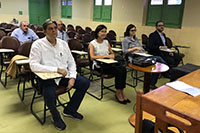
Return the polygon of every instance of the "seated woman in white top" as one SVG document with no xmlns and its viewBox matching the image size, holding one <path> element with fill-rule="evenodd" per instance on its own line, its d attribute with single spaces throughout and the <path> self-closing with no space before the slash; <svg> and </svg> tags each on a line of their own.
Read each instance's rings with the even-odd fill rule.
<svg viewBox="0 0 200 133">
<path fill-rule="evenodd" d="M 119 67 L 113 65 L 109 65 L 103 64 L 101 65 L 96 62 L 95 59 L 100 59 L 107 58 L 114 59 L 114 54 L 108 41 L 107 40 L 103 40 L 106 38 L 107 30 L 106 26 L 102 25 L 99 25 L 95 30 L 95 39 L 92 41 L 91 41 L 89 46 L 90 50 L 90 57 L 92 61 L 93 59 L 93 65 L 95 70 L 100 71 L 100 69 L 101 67 L 104 73 L 113 75 L 115 78 L 115 87 L 117 90 L 115 95 L 118 102 L 123 104 L 130 103 L 130 100 L 125 97 L 123 90 L 126 86 L 126 68 L 121 66 Z"/>
</svg>

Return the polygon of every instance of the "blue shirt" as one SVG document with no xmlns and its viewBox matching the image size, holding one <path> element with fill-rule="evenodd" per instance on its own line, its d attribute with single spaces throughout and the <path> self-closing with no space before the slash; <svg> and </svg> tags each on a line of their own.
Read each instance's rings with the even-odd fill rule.
<svg viewBox="0 0 200 133">
<path fill-rule="evenodd" d="M 29 31 L 25 32 L 20 28 L 15 29 L 12 33 L 11 36 L 16 37 L 19 41 L 21 45 L 23 42 L 30 41 L 34 41 L 38 39 L 38 37 L 33 30 L 32 30 L 28 28 L 28 30 Z"/>
<path fill-rule="evenodd" d="M 132 41 L 131 37 L 128 36 L 126 37 L 122 40 L 122 50 L 124 54 L 128 54 L 128 58 L 131 63 L 132 61 L 132 56 L 130 55 L 134 55 L 134 52 L 132 52 L 128 53 L 128 49 L 136 47 L 141 47 L 142 49 L 142 50 L 138 52 L 140 53 L 144 53 L 145 51 L 140 43 L 138 38 L 136 36 L 134 41 L 133 39 Z"/>
<path fill-rule="evenodd" d="M 163 33 L 161 33 L 157 31 L 160 36 L 162 41 L 164 45 L 165 47 L 166 45 L 166 41 L 164 36 Z"/>
<path fill-rule="evenodd" d="M 128 36 L 126 37 L 122 40 L 122 47 L 123 53 L 127 54 L 128 53 L 128 49 L 136 47 L 141 47 L 142 49 L 142 50 L 138 52 L 143 53 L 145 52 L 137 37 L 135 37 L 135 40 L 132 40 L 131 37 Z"/>
<path fill-rule="evenodd" d="M 65 41 L 68 41 L 69 39 L 69 37 L 65 31 L 62 31 L 58 30 L 58 33 L 57 38 L 61 39 Z"/>
</svg>

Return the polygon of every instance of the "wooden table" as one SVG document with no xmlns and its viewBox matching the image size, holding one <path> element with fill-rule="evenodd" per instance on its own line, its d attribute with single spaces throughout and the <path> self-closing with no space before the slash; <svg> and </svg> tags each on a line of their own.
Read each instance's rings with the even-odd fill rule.
<svg viewBox="0 0 200 133">
<path fill-rule="evenodd" d="M 187 94 L 180 91 L 178 91 L 168 86 L 164 85 L 144 95 L 143 96 L 162 105 L 164 105 L 170 108 L 175 109 L 185 114 L 188 114 L 189 116 L 189 117 L 197 119 L 200 123 L 200 95 L 195 97 L 192 96 Z M 199 69 L 195 71 L 178 79 L 180 81 L 182 81 L 190 85 L 195 87 L 200 88 L 200 69 Z M 135 126 L 135 114 L 134 114 L 129 117 L 129 121 L 131 124 L 131 125 Z M 144 118 L 150 118 L 150 120 L 154 119 L 152 118 L 154 117 L 149 114 L 148 114 L 145 111 Z M 149 112 L 150 113 L 151 113 L 150 109 Z M 176 118 L 179 119 L 181 118 Z M 154 108 L 153 106 L 152 108 Z M 146 115 L 150 115 L 148 116 Z"/>
<path fill-rule="evenodd" d="M 139 71 L 144 72 L 144 80 L 143 89 L 144 93 L 145 93 L 149 92 L 150 88 L 150 84 L 151 74 L 154 73 L 160 73 L 165 72 L 169 70 L 169 67 L 166 65 L 162 63 L 157 62 L 155 65 L 153 65 L 146 67 L 142 67 L 135 65 L 134 65 L 131 63 L 128 64 L 129 67 L 135 70 Z"/>
</svg>

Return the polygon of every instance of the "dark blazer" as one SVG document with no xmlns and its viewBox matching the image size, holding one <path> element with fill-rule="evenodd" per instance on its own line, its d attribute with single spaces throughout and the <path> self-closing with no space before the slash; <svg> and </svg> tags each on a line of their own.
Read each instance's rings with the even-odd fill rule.
<svg viewBox="0 0 200 133">
<path fill-rule="evenodd" d="M 148 50 L 149 54 L 150 54 L 154 55 L 159 56 L 161 55 L 161 51 L 159 49 L 160 46 L 164 46 L 164 45 L 160 36 L 158 32 L 157 33 L 157 29 L 156 31 L 150 34 L 149 37 L 149 52 Z M 164 33 L 163 32 L 165 39 L 166 40 L 166 37 Z M 166 47 L 167 45 L 168 47 L 167 43 L 166 41 Z"/>
</svg>

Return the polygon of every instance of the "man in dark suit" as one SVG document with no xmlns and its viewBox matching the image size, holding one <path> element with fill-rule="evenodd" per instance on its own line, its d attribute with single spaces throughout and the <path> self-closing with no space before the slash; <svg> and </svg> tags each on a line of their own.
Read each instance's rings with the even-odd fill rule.
<svg viewBox="0 0 200 133">
<path fill-rule="evenodd" d="M 150 34 L 149 37 L 149 53 L 156 56 L 161 56 L 167 63 L 170 68 L 172 67 L 176 67 L 182 59 L 182 57 L 178 54 L 171 52 L 166 52 L 162 50 L 167 50 L 169 48 L 167 43 L 166 41 L 166 37 L 164 32 L 163 34 L 164 28 L 164 23 L 163 21 L 159 21 L 157 22 L 156 23 L 156 31 Z"/>
</svg>

